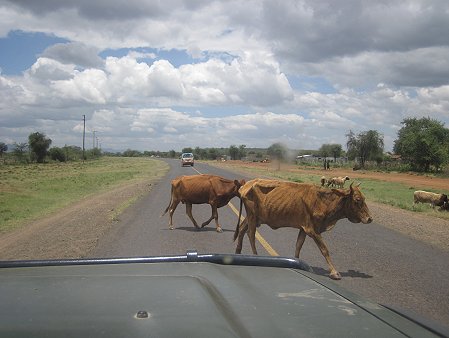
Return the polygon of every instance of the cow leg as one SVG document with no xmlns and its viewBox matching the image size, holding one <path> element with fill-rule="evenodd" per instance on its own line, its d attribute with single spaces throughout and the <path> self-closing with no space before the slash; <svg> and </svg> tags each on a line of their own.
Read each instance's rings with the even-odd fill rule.
<svg viewBox="0 0 449 338">
<path fill-rule="evenodd" d="M 175 199 L 174 199 L 171 204 L 169 210 L 169 229 L 172 230 L 174 229 L 173 224 L 173 220 L 172 220 L 174 212 L 176 209 L 180 201 Z"/>
<path fill-rule="evenodd" d="M 211 216 L 211 217 L 206 221 L 202 223 L 201 228 L 202 228 L 210 223 L 214 217 L 213 210 Z"/>
<path fill-rule="evenodd" d="M 216 205 L 212 206 L 212 215 L 215 220 L 216 227 L 216 231 L 220 233 L 222 233 L 222 229 L 219 223 L 218 222 L 218 209 Z"/>
<path fill-rule="evenodd" d="M 341 276 L 340 274 L 335 268 L 330 258 L 329 251 L 320 234 L 310 234 L 319 248 L 322 254 L 326 260 L 330 269 L 330 278 L 337 280 L 341 280 Z"/>
<path fill-rule="evenodd" d="M 211 203 L 210 205 L 212 210 L 211 217 L 206 221 L 202 223 L 201 228 L 202 228 L 207 225 L 211 222 L 215 215 L 214 214 L 214 207 Z"/>
<path fill-rule="evenodd" d="M 218 213 L 217 209 L 218 209 L 216 205 L 211 205 L 212 212 L 211 216 L 206 222 L 202 223 L 201 228 L 202 228 L 210 223 L 212 219 L 215 219 L 216 227 L 216 231 L 221 233 L 222 231 L 222 229 L 218 222 Z"/>
<path fill-rule="evenodd" d="M 251 247 L 253 254 L 257 255 L 258 254 L 256 249 L 255 240 L 255 236 L 257 225 L 255 221 L 251 220 L 251 223 L 248 220 L 248 228 L 247 232 Z M 249 225 L 252 224 L 253 224 L 253 226 Z"/>
<path fill-rule="evenodd" d="M 237 254 L 241 254 L 242 246 L 243 239 L 246 232 L 247 232 L 248 226 L 247 219 L 245 218 L 241 224 L 240 226 L 238 235 L 237 240 L 237 244 L 235 252 Z"/>
<path fill-rule="evenodd" d="M 305 232 L 301 227 L 300 230 L 298 234 L 296 245 L 295 257 L 298 258 L 306 237 L 306 233 Z"/>
<path fill-rule="evenodd" d="M 186 212 L 188 216 L 196 228 L 199 229 L 199 227 L 197 223 L 193 217 L 192 212 L 192 204 L 186 202 Z"/>
</svg>

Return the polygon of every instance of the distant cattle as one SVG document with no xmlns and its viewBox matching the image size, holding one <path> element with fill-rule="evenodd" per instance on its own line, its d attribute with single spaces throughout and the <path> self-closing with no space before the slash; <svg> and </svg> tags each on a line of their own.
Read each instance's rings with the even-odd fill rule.
<svg viewBox="0 0 449 338">
<path fill-rule="evenodd" d="M 327 182 L 327 178 L 324 176 L 322 176 L 320 180 L 321 186 L 324 186 Z"/>
<path fill-rule="evenodd" d="M 351 179 L 347 176 L 343 177 L 334 177 L 328 180 L 327 185 L 327 186 L 331 186 L 336 187 L 341 189 L 344 187 L 345 181 L 349 180 Z"/>
<path fill-rule="evenodd" d="M 430 192 L 420 190 L 414 192 L 414 204 L 421 203 L 428 203 L 434 208 L 435 206 L 439 206 L 443 209 L 445 209 L 445 207 L 448 202 L 448 196 L 445 194 L 441 194 Z"/>
<path fill-rule="evenodd" d="M 255 243 L 255 236 L 256 228 L 265 223 L 273 229 L 278 229 L 284 227 L 291 227 L 299 229 L 296 245 L 295 257 L 299 257 L 300 251 L 307 235 L 313 239 L 328 263 L 330 270 L 330 277 L 339 280 L 341 276 L 331 261 L 328 249 L 322 238 L 321 233 L 332 229 L 338 220 L 347 218 L 354 223 L 371 223 L 372 219 L 364 197 L 357 186 L 352 185 L 347 190 L 327 189 L 311 184 L 285 182 L 274 180 L 255 179 L 246 183 L 239 191 L 241 199 L 240 207 L 245 206 L 246 216 L 241 225 L 237 224 L 234 236 L 234 240 L 238 239 L 235 253 L 241 253 L 243 237 L 247 231 L 253 254 L 257 254 Z"/>
<path fill-rule="evenodd" d="M 238 191 L 241 186 L 245 184 L 244 180 L 239 181 L 237 180 L 232 181 L 219 176 L 209 175 L 193 175 L 189 176 L 181 176 L 171 181 L 171 198 L 168 206 L 162 216 L 169 212 L 169 228 L 173 230 L 173 213 L 180 202 L 186 205 L 186 212 L 196 228 L 200 229 L 192 214 L 192 204 L 211 204 L 212 212 L 211 218 L 202 224 L 201 228 L 209 224 L 213 218 L 215 220 L 217 232 L 223 232 L 218 222 L 218 213 L 217 209 L 226 205 L 233 197 L 238 196 Z"/>
</svg>

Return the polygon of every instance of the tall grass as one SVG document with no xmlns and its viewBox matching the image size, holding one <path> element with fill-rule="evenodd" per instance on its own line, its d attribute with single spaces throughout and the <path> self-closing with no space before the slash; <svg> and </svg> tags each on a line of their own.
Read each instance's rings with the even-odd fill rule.
<svg viewBox="0 0 449 338">
<path fill-rule="evenodd" d="M 149 179 L 163 175 L 169 168 L 164 162 L 146 158 L 134 158 L 106 157 L 95 161 L 45 164 L 19 165 L 0 165 L 0 231 L 17 226 L 29 219 L 40 217 L 65 206 L 84 197 L 104 191 L 120 184 L 134 180 Z"/>
</svg>

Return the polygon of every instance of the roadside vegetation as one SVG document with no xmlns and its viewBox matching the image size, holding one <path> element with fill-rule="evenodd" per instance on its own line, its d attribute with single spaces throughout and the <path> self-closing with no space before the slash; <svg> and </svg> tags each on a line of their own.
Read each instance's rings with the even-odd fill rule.
<svg viewBox="0 0 449 338">
<path fill-rule="evenodd" d="M 101 192 L 126 182 L 141 180 L 151 180 L 161 176 L 168 171 L 168 165 L 164 162 L 149 158 L 103 157 L 97 160 L 83 162 L 48 163 L 44 164 L 38 163 L 23 165 L 6 165 L 0 166 L 0 232 L 19 226 L 27 221 L 41 217 L 66 206 L 85 197 Z"/>
</svg>

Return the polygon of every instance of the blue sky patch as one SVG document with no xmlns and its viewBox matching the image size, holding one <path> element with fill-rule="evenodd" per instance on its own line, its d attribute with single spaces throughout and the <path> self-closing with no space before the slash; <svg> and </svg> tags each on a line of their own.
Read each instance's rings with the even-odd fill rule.
<svg viewBox="0 0 449 338">
<path fill-rule="evenodd" d="M 98 54 L 99 56 L 104 59 L 109 56 L 120 58 L 126 56 L 129 52 L 133 51 L 147 54 L 152 53 L 156 56 L 155 59 L 146 58 L 140 59 L 150 64 L 158 60 L 168 60 L 176 69 L 183 65 L 200 63 L 201 62 L 205 62 L 210 59 L 219 59 L 226 63 L 229 63 L 236 57 L 228 53 L 204 52 L 201 58 L 194 58 L 185 50 L 176 49 L 164 50 L 153 48 L 123 48 L 119 49 L 107 49 Z"/>
<path fill-rule="evenodd" d="M 5 75 L 18 75 L 33 65 L 38 57 L 45 49 L 54 44 L 68 42 L 68 40 L 57 37 L 53 35 L 49 35 L 44 33 L 33 33 L 17 30 L 15 31 L 11 31 L 6 38 L 0 38 L 0 63 L 1 73 Z"/>
<path fill-rule="evenodd" d="M 287 75 L 288 80 L 290 85 L 293 89 L 305 92 L 319 92 L 325 94 L 329 94 L 336 93 L 336 91 L 332 84 L 322 77 L 318 77 L 298 76 Z"/>
<path fill-rule="evenodd" d="M 181 50 L 173 49 L 168 51 L 166 50 L 160 50 L 153 48 L 123 48 L 119 49 L 108 49 L 101 52 L 99 56 L 104 59 L 110 56 L 120 58 L 126 56 L 129 52 L 133 51 L 141 53 L 152 53 L 156 55 L 156 59 L 141 59 L 150 64 L 157 60 L 168 60 L 171 64 L 177 68 L 182 65 L 187 64 L 191 64 L 200 61 L 191 57 L 185 50 Z"/>
</svg>

